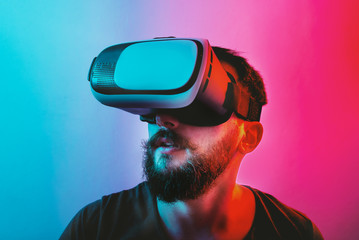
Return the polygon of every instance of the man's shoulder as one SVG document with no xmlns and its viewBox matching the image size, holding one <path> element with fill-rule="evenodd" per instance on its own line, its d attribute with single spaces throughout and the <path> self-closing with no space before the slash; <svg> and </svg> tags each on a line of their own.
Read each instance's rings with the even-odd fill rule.
<svg viewBox="0 0 359 240">
<path fill-rule="evenodd" d="M 257 232 L 271 232 L 271 234 L 277 234 L 285 239 L 289 239 L 289 235 L 291 239 L 323 239 L 318 229 L 314 223 L 303 213 L 285 204 L 272 195 L 254 188 L 248 186 L 244 186 L 251 190 L 254 195 L 255 199 L 256 208 L 255 217 L 253 224 L 253 228 L 257 228 Z M 291 236 L 297 236 L 297 238 Z"/>
<path fill-rule="evenodd" d="M 143 202 L 145 198 L 150 198 L 151 195 L 146 182 L 142 182 L 134 187 L 129 189 L 122 190 L 122 191 L 102 196 L 102 198 L 90 203 L 79 211 L 85 211 L 89 213 L 103 211 L 108 208 L 117 208 L 123 206 L 129 207 L 131 205 L 135 205 L 139 201 Z"/>
<path fill-rule="evenodd" d="M 246 186 L 247 187 L 253 192 L 256 200 L 256 204 L 259 204 L 267 210 L 266 212 L 282 215 L 294 220 L 305 221 L 310 221 L 310 219 L 303 213 L 287 205 L 272 195 L 268 193 L 262 191 L 255 188 L 250 187 Z"/>
<path fill-rule="evenodd" d="M 103 196 L 102 198 L 89 204 L 80 210 L 75 216 L 65 230 L 61 239 L 95 239 L 94 236 L 100 236 L 100 239 L 108 239 L 117 238 L 114 236 L 121 236 L 126 240 L 125 236 L 133 236 L 131 234 L 135 234 L 139 226 L 143 228 L 147 226 L 146 220 L 156 218 L 155 211 L 156 206 L 155 199 L 150 193 L 149 189 L 146 182 L 142 182 L 133 188 L 119 192 Z M 69 238 L 74 234 L 77 236 Z"/>
<path fill-rule="evenodd" d="M 116 203 L 120 204 L 122 203 L 126 204 L 129 203 L 133 203 L 137 202 L 133 200 L 141 200 L 144 198 L 150 197 L 152 196 L 150 192 L 146 182 L 143 182 L 139 184 L 132 188 L 123 190 L 119 192 L 113 193 L 108 195 L 104 195 L 99 201 L 105 206 Z"/>
</svg>

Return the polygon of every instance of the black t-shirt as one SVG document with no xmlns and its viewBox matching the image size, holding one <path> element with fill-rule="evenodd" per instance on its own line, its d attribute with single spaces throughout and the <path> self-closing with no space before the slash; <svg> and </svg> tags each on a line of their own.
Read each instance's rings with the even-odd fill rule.
<svg viewBox="0 0 359 240">
<path fill-rule="evenodd" d="M 60 240 L 110 240 L 149 239 L 169 239 L 164 226 L 158 213 L 156 199 L 150 192 L 146 182 L 143 182 L 134 188 L 106 196 L 101 199 L 90 204 L 85 207 L 78 212 L 71 221 L 61 236 Z M 255 239 L 263 239 L 268 240 L 277 239 L 300 240 L 319 239 L 323 239 L 317 227 L 302 213 L 287 206 L 280 202 L 272 196 L 247 186 L 252 191 L 255 197 L 255 215 L 251 229 L 244 240 Z"/>
</svg>

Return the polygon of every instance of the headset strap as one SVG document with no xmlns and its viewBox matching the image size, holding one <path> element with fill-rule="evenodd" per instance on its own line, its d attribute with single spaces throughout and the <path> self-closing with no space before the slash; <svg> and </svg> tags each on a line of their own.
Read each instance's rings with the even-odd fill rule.
<svg viewBox="0 0 359 240">
<path fill-rule="evenodd" d="M 237 82 L 238 83 L 228 83 L 227 94 L 226 99 L 224 105 L 227 109 L 231 105 L 233 110 L 236 114 L 239 117 L 245 120 L 250 121 L 259 121 L 260 119 L 261 112 L 262 108 L 262 105 L 260 104 L 252 97 L 250 95 L 243 86 L 242 84 Z M 230 103 L 231 99 L 233 99 L 232 103 Z"/>
</svg>

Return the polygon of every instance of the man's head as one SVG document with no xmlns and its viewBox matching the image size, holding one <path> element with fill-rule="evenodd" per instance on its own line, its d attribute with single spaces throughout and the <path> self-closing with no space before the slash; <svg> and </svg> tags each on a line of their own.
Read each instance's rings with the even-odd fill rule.
<svg viewBox="0 0 359 240">
<path fill-rule="evenodd" d="M 243 86 L 248 88 L 247 90 L 254 99 L 263 106 L 263 105 L 267 104 L 267 98 L 264 85 L 263 80 L 259 73 L 248 63 L 246 59 L 242 57 L 236 52 L 232 50 L 224 48 L 218 47 L 212 47 L 216 55 L 222 64 L 226 63 L 236 70 L 235 71 L 238 76 L 238 80 Z"/>
<path fill-rule="evenodd" d="M 156 122 L 148 125 L 149 133 L 149 141 L 144 144 L 145 154 L 143 163 L 146 177 L 149 183 L 152 192 L 157 195 L 160 199 L 169 202 L 180 200 L 196 199 L 208 190 L 216 179 L 223 173 L 231 162 L 235 160 L 240 161 L 245 154 L 255 149 L 261 139 L 262 133 L 262 125 L 258 122 L 250 122 L 242 120 L 233 114 L 231 118 L 225 123 L 215 126 L 210 126 L 202 127 L 189 125 L 181 122 L 174 116 L 165 113 L 156 114 Z M 266 96 L 262 79 L 258 73 L 249 65 L 245 59 L 239 56 L 231 50 L 215 47 L 213 49 L 225 70 L 237 81 L 241 82 L 248 90 L 251 95 L 262 104 L 266 104 Z"/>
</svg>

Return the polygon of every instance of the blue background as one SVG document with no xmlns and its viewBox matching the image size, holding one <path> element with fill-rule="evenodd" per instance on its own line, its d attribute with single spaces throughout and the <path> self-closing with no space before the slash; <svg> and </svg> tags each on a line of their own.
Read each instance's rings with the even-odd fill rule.
<svg viewBox="0 0 359 240">
<path fill-rule="evenodd" d="M 88 70 L 92 60 L 101 50 L 108 46 L 128 39 L 121 37 L 121 33 L 132 26 L 120 12 L 132 11 L 136 7 L 125 1 L 38 1 L 0 1 L 0 17 L 1 29 L 0 33 L 1 99 L 1 154 L 0 239 L 56 239 L 74 214 L 86 204 L 106 194 L 134 185 L 141 180 L 141 151 L 140 144 L 142 139 L 146 138 L 146 126 L 138 121 L 138 117 L 100 105 L 91 94 L 87 77 Z M 126 156 L 126 162 L 117 161 Z M 124 147 L 124 142 L 133 148 Z M 120 10 L 115 13 L 114 8 Z"/>
</svg>

